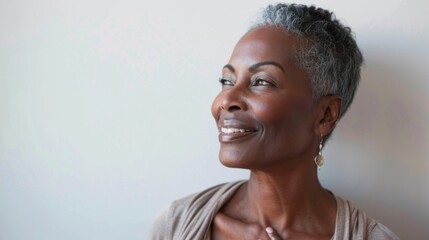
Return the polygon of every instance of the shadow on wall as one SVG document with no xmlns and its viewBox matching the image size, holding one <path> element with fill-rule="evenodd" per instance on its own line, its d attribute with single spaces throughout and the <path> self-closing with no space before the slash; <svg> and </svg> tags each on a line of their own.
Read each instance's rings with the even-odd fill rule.
<svg viewBox="0 0 429 240">
<path fill-rule="evenodd" d="M 354 103 L 351 108 L 351 112 L 338 133 L 339 140 L 345 140 L 349 146 L 358 146 L 360 157 L 369 155 L 372 159 L 360 159 L 354 157 L 353 161 L 362 161 L 356 170 L 359 171 L 354 182 L 358 182 L 361 189 L 357 191 L 350 189 L 345 190 L 347 195 L 374 218 L 379 219 L 403 239 L 422 239 L 429 236 L 429 172 L 428 154 L 429 132 L 428 126 L 429 118 L 429 102 L 427 101 L 428 87 L 424 64 L 417 60 L 409 61 L 398 53 L 381 53 L 375 50 L 365 56 L 366 60 L 361 83 Z M 413 65 L 414 61 L 421 65 Z M 409 60 L 413 59 L 408 55 Z"/>
</svg>

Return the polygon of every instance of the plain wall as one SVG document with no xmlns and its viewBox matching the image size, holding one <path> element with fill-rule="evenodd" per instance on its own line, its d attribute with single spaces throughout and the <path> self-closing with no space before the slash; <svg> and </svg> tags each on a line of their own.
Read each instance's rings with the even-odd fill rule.
<svg viewBox="0 0 429 240">
<path fill-rule="evenodd" d="M 0 240 L 42 239 L 145 239 L 156 212 L 173 200 L 222 182 L 246 178 L 248 171 L 224 168 L 218 161 L 217 131 L 210 112 L 211 101 L 220 89 L 218 79 L 235 43 L 246 30 L 255 13 L 271 1 L 132 1 L 47 1 L 12 0 L 0 2 Z M 346 198 L 389 227 L 403 239 L 420 239 L 429 236 L 429 161 L 428 157 L 429 119 L 429 49 L 428 4 L 424 1 L 360 1 L 301 1 L 333 10 L 337 17 L 352 28 L 366 60 L 362 75 L 362 82 L 349 112 L 342 120 L 324 151 L 326 162 L 320 173 L 322 184 L 337 194 Z"/>
</svg>

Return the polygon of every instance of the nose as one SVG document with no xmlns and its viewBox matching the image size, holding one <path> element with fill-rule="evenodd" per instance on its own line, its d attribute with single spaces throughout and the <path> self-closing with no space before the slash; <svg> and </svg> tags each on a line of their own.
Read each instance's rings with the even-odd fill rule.
<svg viewBox="0 0 429 240">
<path fill-rule="evenodd" d="M 247 105 L 245 99 L 245 94 L 241 88 L 241 86 L 235 86 L 221 94 L 221 100 L 220 105 L 221 103 L 221 109 L 231 112 L 236 111 L 243 110 L 243 111 L 247 110 Z"/>
</svg>

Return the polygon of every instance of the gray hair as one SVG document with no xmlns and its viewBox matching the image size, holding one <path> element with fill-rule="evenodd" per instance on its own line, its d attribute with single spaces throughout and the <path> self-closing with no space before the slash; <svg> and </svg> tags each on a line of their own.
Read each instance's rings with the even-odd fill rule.
<svg viewBox="0 0 429 240">
<path fill-rule="evenodd" d="M 311 81 L 312 93 L 313 99 L 317 100 L 324 96 L 331 95 L 336 95 L 342 98 L 340 118 L 346 112 L 352 101 L 360 79 L 360 69 L 363 62 L 363 57 L 352 35 L 351 29 L 343 25 L 337 20 L 332 12 L 313 6 L 309 6 L 294 4 L 277 4 L 275 5 L 270 5 L 263 10 L 261 16 L 251 27 L 251 29 L 259 27 L 272 26 L 281 28 L 305 40 L 302 48 L 296 50 L 296 55 L 297 65 L 303 69 L 309 74 Z"/>
</svg>

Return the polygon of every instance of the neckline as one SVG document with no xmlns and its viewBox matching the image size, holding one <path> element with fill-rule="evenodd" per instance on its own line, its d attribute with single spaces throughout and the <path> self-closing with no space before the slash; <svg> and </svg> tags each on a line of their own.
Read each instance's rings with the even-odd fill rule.
<svg viewBox="0 0 429 240">
<path fill-rule="evenodd" d="M 209 226 L 206 231 L 204 239 L 207 240 L 212 240 L 211 238 L 211 234 L 212 222 L 214 218 L 219 211 L 234 195 L 239 189 L 242 185 L 248 182 L 248 180 L 241 180 L 229 184 L 233 185 L 229 187 L 225 193 L 222 194 L 216 202 L 217 202 L 213 207 L 211 213 L 210 223 Z M 338 196 L 337 196 L 327 189 L 324 190 L 328 191 L 334 198 L 336 203 L 336 217 L 335 222 L 334 233 L 331 238 L 331 240 L 332 240 L 336 239 L 337 235 L 337 230 L 338 232 L 340 221 L 339 221 L 341 209 L 340 203 L 341 205 L 342 201 Z"/>
</svg>

